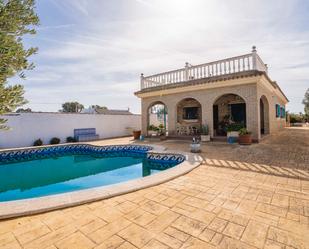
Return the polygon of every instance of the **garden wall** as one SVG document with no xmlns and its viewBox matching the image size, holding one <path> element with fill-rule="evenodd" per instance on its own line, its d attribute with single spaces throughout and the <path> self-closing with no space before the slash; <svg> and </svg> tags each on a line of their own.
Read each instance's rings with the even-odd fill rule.
<svg viewBox="0 0 309 249">
<path fill-rule="evenodd" d="M 8 120 L 7 125 L 12 129 L 8 130 L 0 130 L 0 148 L 22 147 L 31 146 L 36 139 L 41 138 L 44 144 L 49 144 L 50 139 L 53 137 L 57 137 L 61 139 L 61 142 L 65 142 L 67 136 L 73 136 L 74 129 L 79 128 L 96 128 L 96 132 L 100 137 L 100 139 L 124 136 L 132 134 L 129 128 L 137 129 L 141 128 L 141 115 L 116 115 L 94 114 L 81 114 L 49 113 L 23 113 L 17 114 L 13 113 L 11 114 L 4 115 L 0 117 Z"/>
</svg>

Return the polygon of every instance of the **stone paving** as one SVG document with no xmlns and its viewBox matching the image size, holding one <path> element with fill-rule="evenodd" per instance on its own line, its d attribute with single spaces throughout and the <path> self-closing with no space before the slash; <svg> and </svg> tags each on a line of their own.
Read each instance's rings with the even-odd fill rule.
<svg viewBox="0 0 309 249">
<path fill-rule="evenodd" d="M 0 222 L 0 248 L 42 248 L 46 249 L 83 248 L 116 248 L 120 249 L 143 248 L 147 249 L 190 248 L 242 248 L 246 249 L 257 248 L 273 249 L 280 248 L 309 248 L 309 129 L 286 129 L 276 135 L 267 137 L 259 144 L 248 146 L 228 145 L 224 143 L 211 143 L 203 145 L 201 154 L 205 159 L 204 164 L 185 175 L 160 185 L 128 194 L 71 208 L 35 215 Z M 172 149 L 188 151 L 188 141 L 157 141 L 153 138 L 150 143 L 160 144 Z M 95 142 L 101 144 L 118 144 L 129 142 L 128 138 Z"/>
</svg>

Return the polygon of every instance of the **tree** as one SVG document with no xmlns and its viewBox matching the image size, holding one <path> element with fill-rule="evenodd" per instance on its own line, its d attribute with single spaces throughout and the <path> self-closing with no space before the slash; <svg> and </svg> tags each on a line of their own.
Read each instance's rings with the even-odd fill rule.
<svg viewBox="0 0 309 249">
<path fill-rule="evenodd" d="M 62 104 L 62 108 L 61 112 L 70 113 L 77 113 L 81 112 L 84 108 L 85 107 L 81 104 L 77 102 L 64 102 L 66 103 Z"/>
<path fill-rule="evenodd" d="M 38 25 L 39 19 L 34 10 L 34 0 L 0 0 L 0 78 L 0 115 L 9 112 L 14 111 L 17 107 L 27 103 L 23 96 L 24 90 L 22 86 L 18 84 L 14 85 L 8 85 L 8 78 L 18 75 L 21 79 L 25 79 L 25 70 L 30 70 L 34 68 L 34 65 L 28 61 L 28 57 L 37 52 L 37 48 L 24 48 L 22 37 L 26 34 L 32 35 L 36 33 L 34 27 Z M 7 120 L 3 119 L 0 119 L 0 129 L 4 129 L 8 128 L 5 124 Z"/>
<path fill-rule="evenodd" d="M 29 108 L 23 109 L 25 108 L 18 108 L 16 111 L 16 113 L 29 113 L 33 111 Z"/>
<path fill-rule="evenodd" d="M 103 110 L 107 110 L 109 109 L 105 106 L 95 105 L 91 105 L 91 109 L 92 108 L 96 110 L 99 109 Z"/>
<path fill-rule="evenodd" d="M 304 96 L 304 98 L 302 102 L 305 106 L 304 109 L 304 111 L 307 117 L 309 117 L 309 88 L 308 88 Z"/>
</svg>

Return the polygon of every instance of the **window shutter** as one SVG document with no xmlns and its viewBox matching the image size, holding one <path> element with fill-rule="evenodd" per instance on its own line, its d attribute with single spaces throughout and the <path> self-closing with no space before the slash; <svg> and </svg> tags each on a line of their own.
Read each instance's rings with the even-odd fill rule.
<svg viewBox="0 0 309 249">
<path fill-rule="evenodd" d="M 276 117 L 280 117 L 280 107 L 277 103 L 276 106 Z"/>
</svg>

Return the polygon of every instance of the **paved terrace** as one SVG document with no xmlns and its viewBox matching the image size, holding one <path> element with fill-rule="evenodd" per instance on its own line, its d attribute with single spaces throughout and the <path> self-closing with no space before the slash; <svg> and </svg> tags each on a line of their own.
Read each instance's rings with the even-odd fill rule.
<svg viewBox="0 0 309 249">
<path fill-rule="evenodd" d="M 203 146 L 202 156 L 206 159 L 202 165 L 188 174 L 163 184 L 136 192 L 76 207 L 20 218 L 0 222 L 0 248 L 43 248 L 47 249 L 64 248 L 117 248 L 121 249 L 144 248 L 166 249 L 171 248 L 289 248 L 309 248 L 309 129 L 287 129 L 275 136 L 265 138 L 261 143 L 246 147 L 221 143 L 211 143 Z M 151 141 L 151 143 L 161 144 L 171 149 L 188 151 L 188 141 L 183 142 L 167 141 L 161 142 Z M 99 141 L 95 144 L 118 144 L 129 142 L 128 138 Z"/>
</svg>

